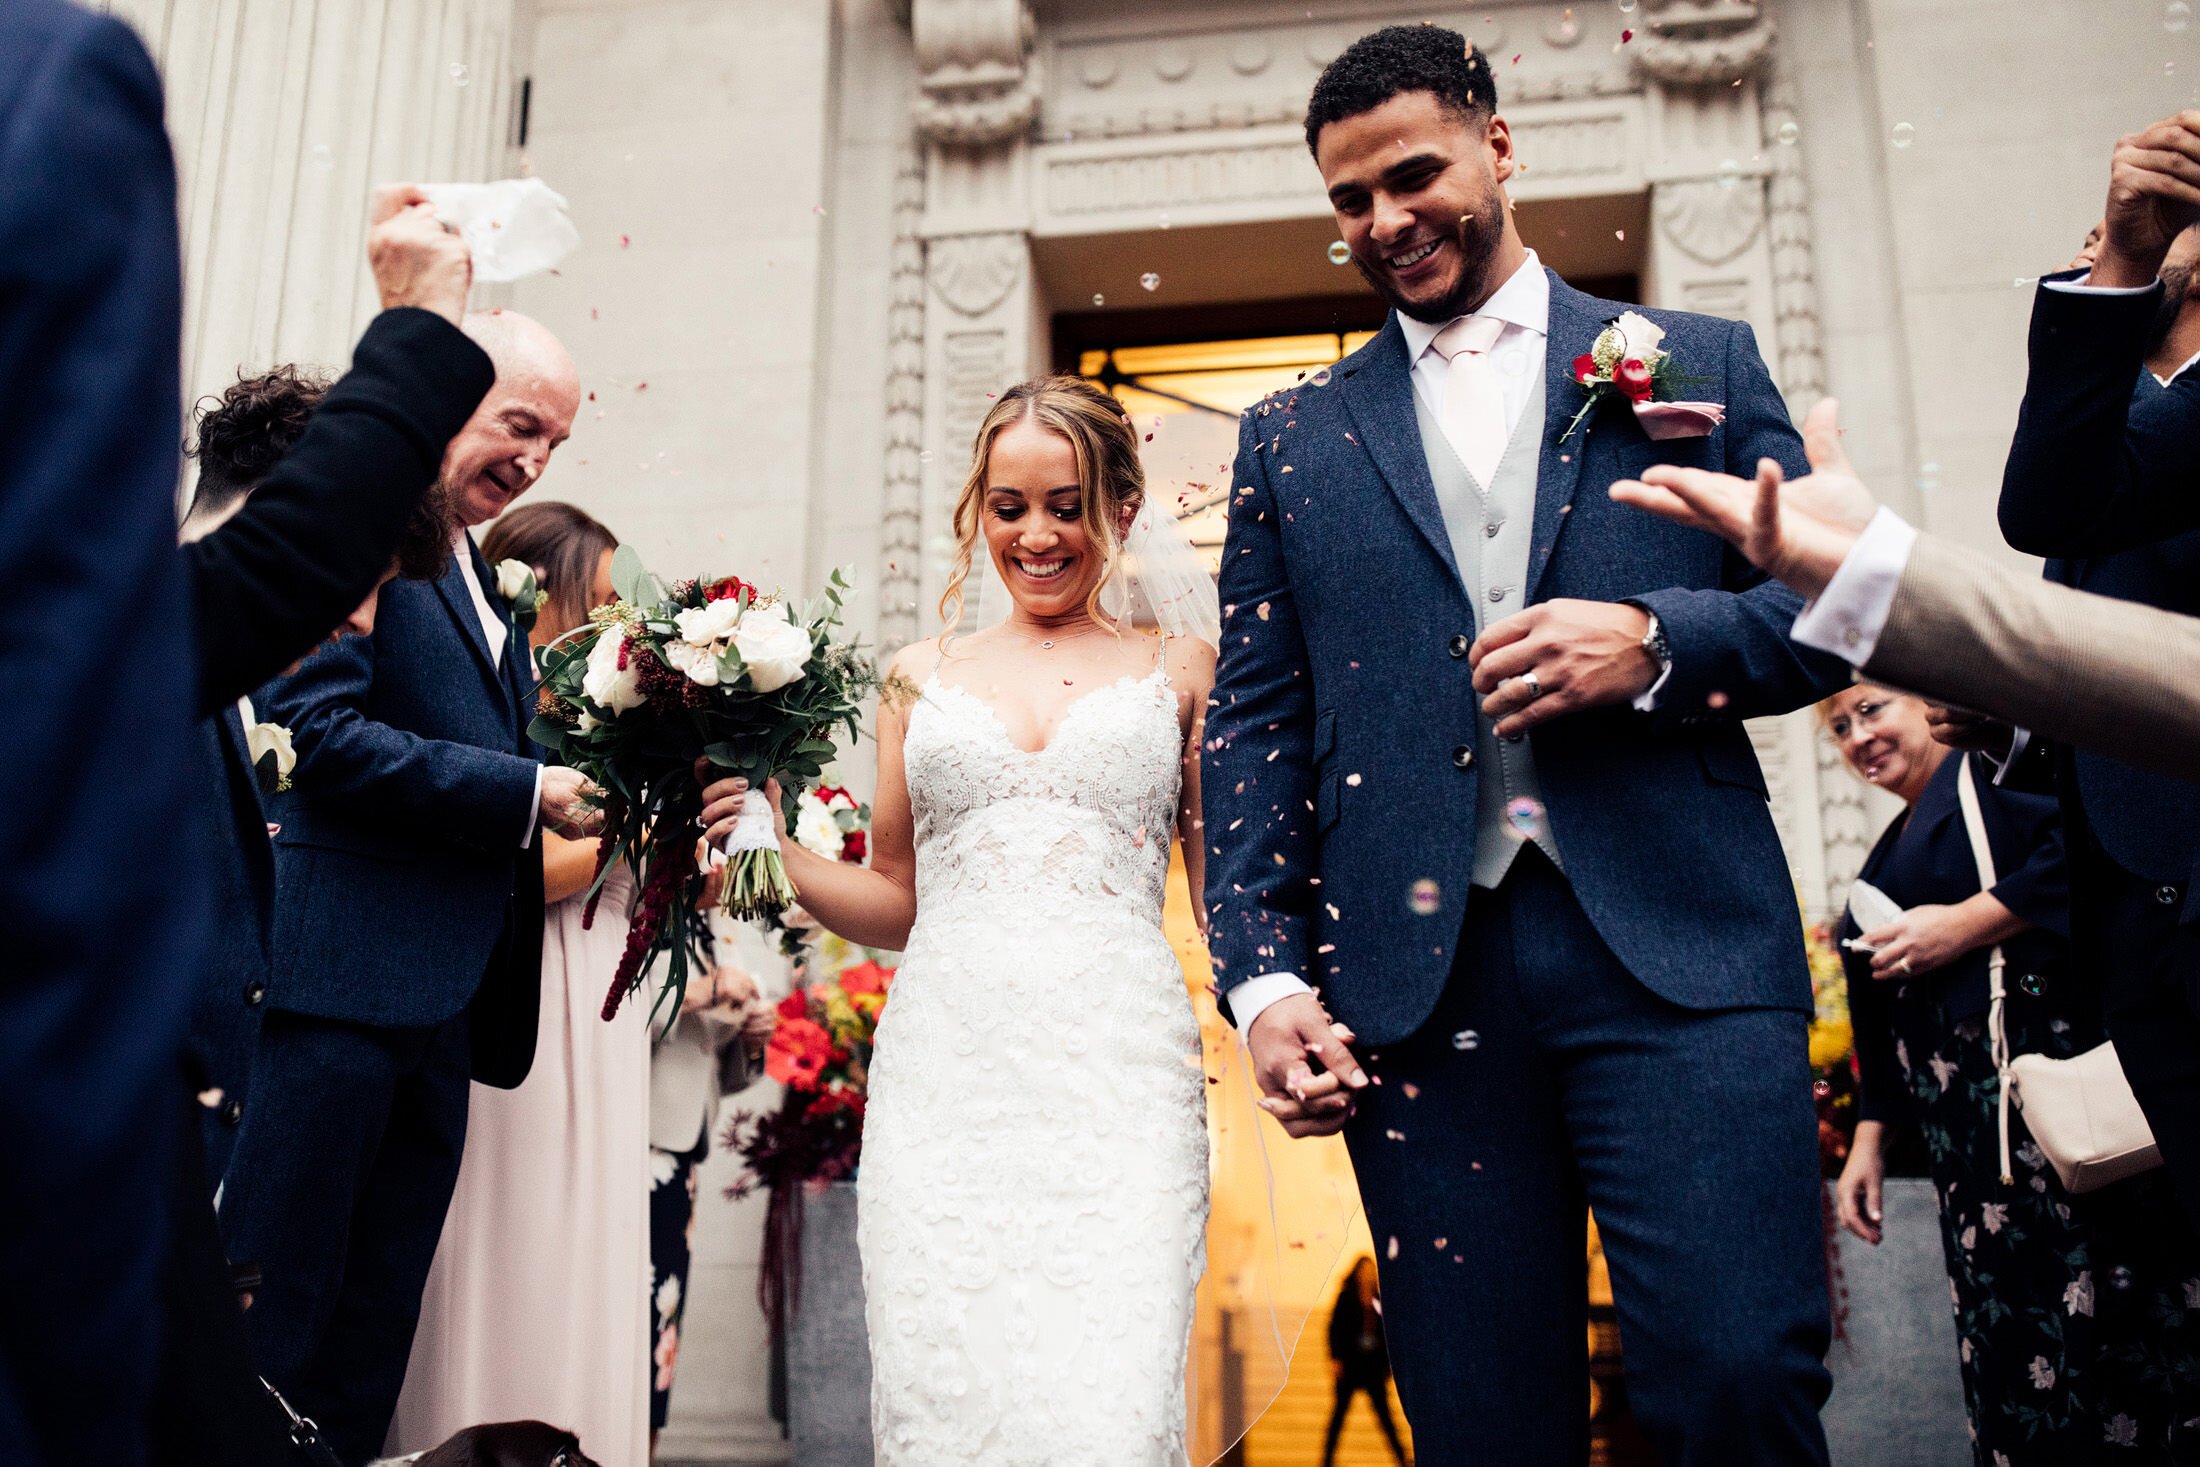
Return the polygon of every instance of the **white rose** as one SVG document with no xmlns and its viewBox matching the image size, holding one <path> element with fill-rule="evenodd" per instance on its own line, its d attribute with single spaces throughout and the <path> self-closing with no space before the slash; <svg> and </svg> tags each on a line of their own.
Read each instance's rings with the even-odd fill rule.
<svg viewBox="0 0 2200 1467">
<path fill-rule="evenodd" d="M 791 613 L 767 612 L 745 618 L 734 628 L 732 643 L 746 664 L 750 683 L 757 692 L 769 693 L 802 677 L 811 651 L 810 631 L 792 621 Z"/>
<path fill-rule="evenodd" d="M 603 722 L 584 709 L 578 716 L 578 731 L 583 734 L 588 734 L 603 726 Z"/>
<path fill-rule="evenodd" d="M 255 766 L 270 753 L 274 754 L 276 771 L 279 780 L 287 780 L 294 770 L 296 761 L 291 732 L 288 728 L 277 724 L 251 721 L 248 713 L 244 727 L 250 761 Z"/>
<path fill-rule="evenodd" d="M 699 686 L 711 687 L 719 685 L 720 677 L 718 664 L 719 648 L 710 644 L 698 644 L 684 640 L 675 640 L 664 644 L 664 656 L 671 666 Z"/>
<path fill-rule="evenodd" d="M 1657 353 L 1665 331 L 1661 326 L 1634 311 L 1628 311 L 1621 314 L 1615 324 L 1625 343 L 1625 356 L 1638 359 L 1649 365 Z"/>
<path fill-rule="evenodd" d="M 728 598 L 679 612 L 674 619 L 682 640 L 700 647 L 725 640 L 732 632 L 742 615 L 738 598 Z"/>
<path fill-rule="evenodd" d="M 583 680 L 583 690 L 591 700 L 615 716 L 643 704 L 645 699 L 639 687 L 637 660 L 644 653 L 638 648 L 624 669 L 619 668 L 620 649 L 627 639 L 623 628 L 611 626 L 605 628 L 590 651 Z"/>
<path fill-rule="evenodd" d="M 838 861 L 843 847 L 843 834 L 828 805 L 813 793 L 805 791 L 800 798 L 795 836 L 800 844 L 824 858 Z"/>
<path fill-rule="evenodd" d="M 527 564 L 517 559 L 508 558 L 499 562 L 495 568 L 496 587 L 500 597 L 508 603 L 515 603 L 526 593 L 532 577 L 532 570 Z"/>
</svg>

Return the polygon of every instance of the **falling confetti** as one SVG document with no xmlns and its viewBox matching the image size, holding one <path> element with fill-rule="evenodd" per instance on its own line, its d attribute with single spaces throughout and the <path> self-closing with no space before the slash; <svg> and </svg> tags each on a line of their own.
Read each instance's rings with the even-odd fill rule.
<svg viewBox="0 0 2200 1467">
<path fill-rule="evenodd" d="M 1631 29 L 1623 29 L 1620 36 L 1620 44 L 1624 45 L 1632 41 L 1634 33 Z"/>
<path fill-rule="evenodd" d="M 630 247 L 630 237 L 622 233 L 619 237 L 619 246 L 622 250 Z"/>
<path fill-rule="evenodd" d="M 1397 1238 L 1393 1235 L 1388 1238 L 1386 1248 L 1386 1258 L 1395 1260 L 1400 1252 Z"/>
<path fill-rule="evenodd" d="M 1425 916 L 1434 914 L 1440 909 L 1441 893 L 1438 883 L 1432 879 L 1424 878 L 1413 883 L 1409 895 L 1409 906 L 1416 914 Z"/>
<path fill-rule="evenodd" d="M 1453 1034 L 1452 1043 L 1455 1050 L 1470 1051 L 1479 1047 L 1480 1041 L 1478 1033 L 1472 1030 L 1463 1030 Z"/>
<path fill-rule="evenodd" d="M 1707 706 L 1714 710 L 1724 709 L 1729 703 L 1729 695 L 1719 690 L 1713 690 L 1706 695 Z"/>
<path fill-rule="evenodd" d="M 1156 291 L 1161 283 L 1161 278 L 1158 273 L 1150 271 L 1141 275 L 1139 281 L 1142 288 L 1149 292 Z"/>
<path fill-rule="evenodd" d="M 1344 240 L 1336 240 L 1327 247 L 1327 259 L 1334 265 L 1341 266 L 1349 263 L 1352 257 L 1350 247 Z"/>
<path fill-rule="evenodd" d="M 1907 149 L 1914 142 L 1916 130 L 1913 124 L 1906 122 L 1901 122 L 1894 125 L 1890 133 L 1890 141 L 1896 149 Z"/>
<path fill-rule="evenodd" d="M 1346 776 L 1345 782 L 1348 787 L 1358 788 L 1362 783 L 1362 775 L 1356 772 Z"/>
</svg>

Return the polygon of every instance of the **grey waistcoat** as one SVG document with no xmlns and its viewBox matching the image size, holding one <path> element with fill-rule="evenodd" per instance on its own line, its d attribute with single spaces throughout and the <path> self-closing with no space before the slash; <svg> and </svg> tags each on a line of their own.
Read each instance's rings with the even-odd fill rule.
<svg viewBox="0 0 2200 1467">
<path fill-rule="evenodd" d="M 1523 609 L 1545 417 L 1544 375 L 1538 370 L 1524 408 L 1488 487 L 1479 486 L 1453 449 L 1438 420 L 1417 391 L 1413 396 L 1424 451 L 1459 573 L 1475 615 L 1477 632 Z M 1493 889 L 1501 882 L 1524 839 L 1531 840 L 1562 870 L 1528 739 L 1501 740 L 1470 688 L 1477 722 L 1477 793 L 1475 853 L 1471 878 L 1474 885 Z"/>
</svg>

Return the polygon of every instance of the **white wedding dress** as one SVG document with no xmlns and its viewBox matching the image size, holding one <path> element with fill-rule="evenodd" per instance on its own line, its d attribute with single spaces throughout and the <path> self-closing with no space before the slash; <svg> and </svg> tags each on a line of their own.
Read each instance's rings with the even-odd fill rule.
<svg viewBox="0 0 2200 1467">
<path fill-rule="evenodd" d="M 1199 1034 L 1181 970 L 1160 925 L 1183 753 L 1174 690 L 1161 667 L 1083 695 L 1042 751 L 1021 751 L 986 702 L 934 675 L 911 710 L 903 749 L 915 824 L 917 919 L 877 1037 L 858 1184 L 860 1243 L 873 1367 L 872 1417 L 881 1467 L 1182 1464 L 1185 1460 L 1185 1361 L 1208 1212 L 1206 1122 Z"/>
</svg>

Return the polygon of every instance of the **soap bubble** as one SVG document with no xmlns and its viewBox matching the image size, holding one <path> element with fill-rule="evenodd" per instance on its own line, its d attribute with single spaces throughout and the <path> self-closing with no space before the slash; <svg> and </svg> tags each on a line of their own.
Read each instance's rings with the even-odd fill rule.
<svg viewBox="0 0 2200 1467">
<path fill-rule="evenodd" d="M 1545 812 L 1544 807 L 1536 800 L 1526 797 L 1519 797 L 1510 801 L 1506 808 L 1508 830 L 1519 838 L 1532 840 L 1542 833 Z"/>
<path fill-rule="evenodd" d="M 2120 1291 L 2131 1289 L 2134 1282 L 2134 1272 L 2126 1265 L 2118 1265 L 2111 1269 L 2109 1277 L 2112 1287 Z"/>
<path fill-rule="evenodd" d="M 2025 973 L 2019 980 L 2019 986 L 2022 992 L 2034 998 L 2042 995 L 2046 986 L 2042 977 L 2035 973 Z"/>
<path fill-rule="evenodd" d="M 453 82 L 460 87 L 464 87 L 470 84 L 470 72 L 466 63 L 453 61 L 450 65 L 449 74 Z"/>
<path fill-rule="evenodd" d="M 1918 487 L 1921 494 L 1929 494 L 1937 490 L 1940 482 L 1941 466 L 1936 462 L 1928 462 L 1920 466 L 1918 481 Z"/>
<path fill-rule="evenodd" d="M 1330 382 L 1332 374 L 1329 368 L 1325 367 L 1316 371 L 1308 380 L 1310 385 L 1316 387 L 1324 387 Z"/>
<path fill-rule="evenodd" d="M 1350 247 L 1344 240 L 1336 240 L 1327 247 L 1327 257 L 1333 265 L 1342 266 L 1350 262 L 1352 257 Z"/>
<path fill-rule="evenodd" d="M 1800 131 L 1798 124 L 1791 119 L 1782 123 L 1776 131 L 1776 139 L 1782 146 L 1795 146 L 1799 139 Z"/>
<path fill-rule="evenodd" d="M 1103 293 L 1095 293 L 1092 298 L 1092 305 L 1097 308 L 1105 306 L 1105 297 Z"/>
<path fill-rule="evenodd" d="M 2191 7 L 2187 0 L 2170 0 L 2164 9 L 2163 20 L 2164 29 L 2172 33 L 2180 33 L 2186 30 L 2190 22 L 2192 13 Z"/>
<path fill-rule="evenodd" d="M 1470 1051 L 1478 1048 L 1481 1041 L 1477 1032 L 1470 1029 L 1456 1032 L 1452 1038 L 1452 1044 L 1456 1051 Z"/>
<path fill-rule="evenodd" d="M 1637 9 L 1637 0 L 1618 0 L 1618 10 L 1624 14 L 1631 14 Z"/>
<path fill-rule="evenodd" d="M 1417 915 L 1434 915 L 1440 909 L 1441 893 L 1438 883 L 1432 879 L 1423 878 L 1413 883 L 1409 893 L 1409 906 Z"/>
<path fill-rule="evenodd" d="M 1916 131 L 1915 126 L 1907 122 L 1894 124 L 1890 134 L 1890 141 L 1896 149 L 1906 149 L 1914 142 Z"/>
<path fill-rule="evenodd" d="M 310 153 L 313 167 L 320 172 L 329 172 L 334 169 L 333 149 L 326 143 L 313 144 Z"/>
<path fill-rule="evenodd" d="M 1157 272 L 1148 271 L 1141 275 L 1139 282 L 1142 288 L 1149 292 L 1157 290 L 1162 279 Z"/>
<path fill-rule="evenodd" d="M 1717 175 L 1719 184 L 1722 188 L 1731 189 L 1738 185 L 1741 174 L 1741 165 L 1735 160 L 1730 158 L 1722 161 L 1718 166 Z"/>
<path fill-rule="evenodd" d="M 1832 1087 L 1829 1081 L 1821 1078 L 1814 1082 L 1813 1087 L 1814 1096 L 1820 1099 L 1824 1099 L 1831 1094 Z"/>
</svg>

